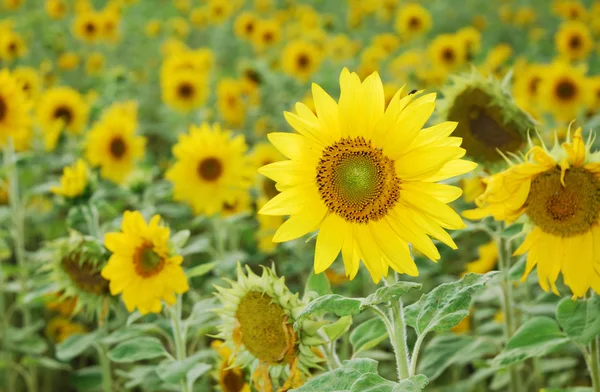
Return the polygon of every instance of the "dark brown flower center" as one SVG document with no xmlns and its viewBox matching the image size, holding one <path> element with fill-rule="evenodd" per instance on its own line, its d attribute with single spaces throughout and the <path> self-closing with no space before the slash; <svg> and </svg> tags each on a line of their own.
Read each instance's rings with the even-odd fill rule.
<svg viewBox="0 0 600 392">
<path fill-rule="evenodd" d="M 202 180 L 209 181 L 216 181 L 222 175 L 223 169 L 222 161 L 214 157 L 210 157 L 202 160 L 198 165 L 197 170 L 198 174 Z"/>
<path fill-rule="evenodd" d="M 110 144 L 110 152 L 113 157 L 117 159 L 121 158 L 126 154 L 127 150 L 127 145 L 124 140 L 120 137 L 117 137 L 113 138 Z"/>
<path fill-rule="evenodd" d="M 84 27 L 87 34 L 91 35 L 95 34 L 96 30 L 96 26 L 93 23 L 89 22 L 87 23 L 86 23 Z"/>
<path fill-rule="evenodd" d="M 224 392 L 240 392 L 244 389 L 245 381 L 244 374 L 242 370 L 238 368 L 228 369 L 229 365 L 225 362 L 221 368 L 221 387 Z"/>
<path fill-rule="evenodd" d="M 589 231 L 592 225 L 597 224 L 600 210 L 600 183 L 594 174 L 582 168 L 571 168 L 566 170 L 564 178 L 564 186 L 561 182 L 561 171 L 558 167 L 540 174 L 533 179 L 526 205 L 528 215 L 535 224 L 547 233 L 562 237 L 568 237 L 585 233 Z"/>
<path fill-rule="evenodd" d="M 569 46 L 570 48 L 575 50 L 580 48 L 582 44 L 581 36 L 575 35 L 569 39 Z"/>
<path fill-rule="evenodd" d="M 265 43 L 269 43 L 273 41 L 274 40 L 274 36 L 272 32 L 268 31 L 263 34 L 263 40 Z"/>
<path fill-rule="evenodd" d="M 184 99 L 187 99 L 193 96 L 195 91 L 194 86 L 189 83 L 182 83 L 182 84 L 178 86 L 178 90 L 177 91 L 179 96 Z"/>
<path fill-rule="evenodd" d="M 536 95 L 538 90 L 539 83 L 541 82 L 541 78 L 536 76 L 532 78 L 531 78 L 528 85 L 528 88 L 531 95 Z"/>
<path fill-rule="evenodd" d="M 2 121 L 5 117 L 8 111 L 8 109 L 7 105 L 4 100 L 4 98 L 0 96 L 0 121 Z"/>
<path fill-rule="evenodd" d="M 442 52 L 442 57 L 445 62 L 450 63 L 454 62 L 456 56 L 454 50 L 451 48 L 445 48 Z"/>
<path fill-rule="evenodd" d="M 325 148 L 322 156 L 317 167 L 316 180 L 320 196 L 330 211 L 334 212 L 349 222 L 358 223 L 365 223 L 382 219 L 397 202 L 400 194 L 400 180 L 396 175 L 394 161 L 385 156 L 380 149 L 374 148 L 370 142 L 361 137 L 355 138 L 345 138 Z"/>
<path fill-rule="evenodd" d="M 555 91 L 558 97 L 559 98 L 564 101 L 569 101 L 576 97 L 577 93 L 577 87 L 572 81 L 568 79 L 560 80 L 556 85 Z"/>
<path fill-rule="evenodd" d="M 73 114 L 72 109 L 66 106 L 60 106 L 55 109 L 55 110 L 53 115 L 54 119 L 59 120 L 59 119 L 64 121 L 65 125 L 68 126 L 71 122 L 73 118 Z"/>
<path fill-rule="evenodd" d="M 9 43 L 7 48 L 9 53 L 14 54 L 17 52 L 18 45 L 17 47 L 17 45 L 14 41 Z"/>
<path fill-rule="evenodd" d="M 306 54 L 303 53 L 298 56 L 297 61 L 298 66 L 302 69 L 304 69 L 308 67 L 311 61 L 310 57 Z"/>
<path fill-rule="evenodd" d="M 414 17 L 414 16 L 409 19 L 408 24 L 410 30 L 417 30 L 420 28 L 421 24 L 421 20 L 417 17 Z"/>
</svg>

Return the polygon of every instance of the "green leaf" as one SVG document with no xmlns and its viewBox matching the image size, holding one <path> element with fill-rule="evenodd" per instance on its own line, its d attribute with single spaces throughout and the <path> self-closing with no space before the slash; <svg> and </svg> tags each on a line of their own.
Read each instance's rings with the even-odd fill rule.
<svg viewBox="0 0 600 392">
<path fill-rule="evenodd" d="M 568 337 L 578 343 L 585 345 L 589 344 L 596 336 L 600 335 L 600 296 L 594 296 L 586 300 L 572 300 L 569 298 L 565 298 L 559 302 L 556 312 L 558 322 Z"/>
<path fill-rule="evenodd" d="M 187 278 L 190 279 L 194 277 L 197 277 L 202 276 L 208 273 L 213 269 L 216 264 L 216 262 L 211 262 L 209 263 L 201 264 L 187 270 L 186 273 Z"/>
<path fill-rule="evenodd" d="M 98 391 L 102 384 L 102 375 L 101 368 L 97 366 L 81 369 L 76 371 L 71 374 L 71 383 L 75 390 L 80 391 Z"/>
<path fill-rule="evenodd" d="M 171 238 L 171 243 L 174 248 L 179 249 L 183 248 L 189 239 L 190 235 L 190 231 L 188 230 L 182 230 L 174 234 Z"/>
<path fill-rule="evenodd" d="M 169 360 L 158 365 L 156 371 L 158 375 L 163 381 L 174 384 L 178 383 L 185 378 L 188 372 L 198 364 L 205 356 L 205 352 L 199 352 L 194 355 L 189 357 L 182 361 L 174 360 Z M 199 364 L 204 366 L 206 372 L 211 368 L 211 365 L 205 364 Z"/>
<path fill-rule="evenodd" d="M 428 385 L 429 381 L 426 376 L 420 374 L 410 377 L 407 379 L 400 382 L 394 387 L 393 392 L 421 392 Z"/>
<path fill-rule="evenodd" d="M 108 352 L 108 357 L 111 361 L 119 363 L 129 363 L 141 360 L 151 359 L 166 356 L 167 353 L 159 339 L 152 337 L 139 337 L 123 342 Z"/>
<path fill-rule="evenodd" d="M 392 392 L 396 383 L 385 379 L 378 375 L 374 373 L 368 373 L 363 375 L 357 380 L 352 385 L 350 391 L 353 392 Z"/>
<path fill-rule="evenodd" d="M 335 322 L 327 325 L 323 326 L 323 330 L 330 340 L 330 341 L 334 341 L 338 339 L 349 330 L 351 326 L 353 321 L 352 316 L 344 316 Z"/>
<path fill-rule="evenodd" d="M 74 358 L 82 353 L 87 349 L 98 339 L 99 334 L 98 332 L 94 332 L 89 334 L 76 334 L 71 336 L 61 343 L 56 346 L 56 356 L 59 360 L 64 361 L 68 361 Z"/>
<path fill-rule="evenodd" d="M 55 370 L 71 370 L 71 366 L 67 364 L 55 360 L 55 359 L 47 357 L 40 356 L 38 357 L 26 357 L 22 359 L 21 363 L 26 366 L 31 365 L 36 365 L 45 368 Z"/>
<path fill-rule="evenodd" d="M 154 331 L 159 331 L 158 327 L 152 324 L 135 324 L 123 327 L 115 331 L 106 337 L 101 340 L 106 344 L 111 345 L 119 343 L 123 341 L 131 339 L 135 337 L 143 336 L 149 332 Z"/>
<path fill-rule="evenodd" d="M 508 342 L 502 353 L 494 359 L 495 366 L 505 366 L 522 361 L 528 358 L 544 356 L 557 350 L 570 341 L 564 333 L 560 331 L 559 327 L 553 319 L 546 317 L 537 317 L 529 320 L 522 325 Z"/>
<path fill-rule="evenodd" d="M 371 349 L 387 338 L 388 334 L 385 325 L 381 319 L 377 318 L 373 318 L 361 324 L 352 331 L 349 338 L 353 348 L 354 356 L 361 352 Z"/>
<path fill-rule="evenodd" d="M 524 256 L 520 258 L 513 264 L 508 273 L 508 277 L 510 281 L 516 281 L 520 280 L 524 273 L 526 265 L 526 256 Z"/>
<path fill-rule="evenodd" d="M 573 387 L 571 388 L 545 388 L 544 387 L 543 392 L 593 392 L 593 388 L 589 387 Z"/>
<path fill-rule="evenodd" d="M 309 293 L 312 292 L 316 293 L 319 297 L 324 295 L 331 294 L 331 287 L 326 275 L 323 273 L 317 274 L 311 273 L 306 283 L 305 289 L 305 293 Z"/>
<path fill-rule="evenodd" d="M 468 274 L 458 281 L 440 285 L 427 294 L 423 295 L 417 302 L 405 308 L 405 315 L 407 324 L 414 328 L 420 336 L 431 331 L 444 331 L 450 329 L 459 323 L 467 316 L 473 295 L 482 290 L 485 284 L 497 272 L 491 272 L 484 275 L 478 274 Z"/>
<path fill-rule="evenodd" d="M 503 237 L 508 238 L 512 238 L 518 235 L 522 232 L 523 226 L 522 224 L 512 224 L 504 229 L 501 234 Z"/>
<path fill-rule="evenodd" d="M 497 351 L 495 344 L 483 338 L 479 337 L 464 335 L 460 336 L 454 335 L 443 335 L 434 337 L 429 343 L 423 352 L 421 361 L 419 363 L 419 372 L 427 376 L 429 380 L 433 380 L 439 377 L 446 369 L 455 364 L 461 365 L 465 365 L 490 354 L 495 354 Z"/>
<path fill-rule="evenodd" d="M 187 382 L 193 385 L 197 379 L 201 377 L 206 373 L 212 368 L 209 364 L 207 369 L 207 364 L 201 363 L 197 364 L 191 368 L 187 374 Z"/>
<path fill-rule="evenodd" d="M 37 335 L 32 335 L 23 338 L 17 342 L 8 342 L 6 346 L 15 351 L 28 354 L 34 355 L 38 355 L 43 353 L 47 350 L 48 346 L 45 340 L 41 337 Z"/>
<path fill-rule="evenodd" d="M 303 320 L 312 314 L 323 311 L 332 313 L 340 317 L 358 314 L 361 310 L 361 299 L 347 298 L 337 294 L 330 294 L 318 298 L 310 302 L 299 315 L 296 320 L 294 327 L 296 330 Z"/>
<path fill-rule="evenodd" d="M 419 289 L 423 286 L 417 283 L 411 282 L 397 282 L 390 286 L 382 287 L 376 290 L 376 292 L 370 295 L 362 301 L 361 310 L 369 306 L 373 306 L 385 303 L 392 303 L 396 301 L 405 294 L 413 288 Z"/>
<path fill-rule="evenodd" d="M 181 250 L 181 256 L 188 256 L 199 253 L 204 252 L 209 248 L 210 244 L 210 240 L 206 237 L 198 237 L 191 241 L 186 247 Z"/>
<path fill-rule="evenodd" d="M 369 373 L 377 373 L 377 369 L 378 363 L 377 361 L 369 358 L 357 358 L 359 359 L 345 360 L 342 363 L 344 367 L 350 368 L 354 369 L 358 371 L 362 374 Z"/>
<path fill-rule="evenodd" d="M 377 372 L 377 361 L 365 358 L 366 359 L 357 359 L 343 362 L 342 367 L 333 370 L 310 379 L 306 383 L 300 387 L 291 391 L 295 392 L 315 392 L 338 391 L 349 391 L 354 383 L 364 374 Z"/>
</svg>

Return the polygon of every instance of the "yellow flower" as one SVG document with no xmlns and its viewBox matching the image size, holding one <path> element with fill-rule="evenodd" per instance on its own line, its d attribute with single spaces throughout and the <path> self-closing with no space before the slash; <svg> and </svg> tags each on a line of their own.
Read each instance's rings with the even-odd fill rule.
<svg viewBox="0 0 600 392">
<path fill-rule="evenodd" d="M 586 24 L 578 21 L 571 21 L 562 24 L 555 36 L 555 43 L 558 53 L 563 56 L 568 60 L 585 60 L 593 49 L 594 43 L 592 36 Z"/>
<path fill-rule="evenodd" d="M 513 95 L 516 103 L 524 110 L 533 115 L 538 114 L 538 106 L 540 94 L 540 85 L 545 74 L 546 65 L 532 64 L 528 64 L 520 70 L 515 69 L 514 83 L 513 86 Z"/>
<path fill-rule="evenodd" d="M 4 8 L 7 10 L 16 10 L 22 6 L 25 2 L 25 0 L 4 0 Z"/>
<path fill-rule="evenodd" d="M 471 328 L 471 315 L 469 314 L 468 316 L 463 319 L 460 323 L 451 328 L 451 331 L 455 333 L 456 334 L 464 334 L 470 332 Z"/>
<path fill-rule="evenodd" d="M 59 57 L 58 62 L 59 68 L 66 71 L 70 71 L 76 69 L 79 65 L 80 61 L 80 57 L 76 53 L 70 52 L 63 52 Z"/>
<path fill-rule="evenodd" d="M 535 22 L 536 18 L 536 13 L 535 9 L 530 6 L 523 6 L 516 10 L 514 14 L 514 18 L 513 23 L 517 26 L 527 26 L 531 25 Z"/>
<path fill-rule="evenodd" d="M 373 39 L 373 45 L 380 48 L 385 51 L 388 55 L 393 52 L 399 47 L 400 43 L 399 38 L 395 35 L 391 33 L 385 33 L 377 35 Z"/>
<path fill-rule="evenodd" d="M 63 317 L 68 317 L 74 314 L 77 306 L 78 299 L 75 297 L 64 298 L 64 292 L 58 291 L 48 295 L 48 300 L 45 304 L 45 307 L 49 310 L 60 313 Z"/>
<path fill-rule="evenodd" d="M 7 180 L 1 179 L 0 180 L 0 205 L 8 205 L 9 203 L 9 184 Z"/>
<path fill-rule="evenodd" d="M 185 19 L 181 17 L 170 18 L 169 22 L 174 34 L 181 38 L 184 38 L 188 36 L 190 32 L 190 29 L 189 25 Z"/>
<path fill-rule="evenodd" d="M 316 245 L 314 270 L 317 274 L 329 268 L 341 251 L 348 276 L 352 279 L 358 272 L 361 259 L 376 283 L 387 275 L 390 265 L 396 272 L 417 275 L 418 271 L 409 251 L 408 242 L 434 261 L 441 257 L 428 234 L 455 249 L 455 243 L 444 229 L 459 229 L 465 226 L 458 215 L 446 204 L 460 197 L 462 192 L 459 188 L 435 182 L 474 170 L 476 164 L 461 160 L 466 151 L 459 147 L 461 139 L 449 137 L 457 123 L 446 122 L 422 129 L 434 110 L 435 94 L 420 96 L 412 94 L 400 99 L 401 92 L 396 93 L 386 110 L 382 83 L 376 72 L 361 83 L 359 76 L 344 69 L 340 78 L 341 94 L 338 104 L 318 85 L 313 84 L 313 95 L 317 113 L 316 117 L 304 104 L 296 104 L 298 114 L 284 113 L 288 123 L 301 134 L 273 133 L 268 138 L 289 160 L 266 165 L 259 172 L 275 180 L 281 193 L 271 200 L 259 212 L 263 214 L 292 216 L 278 229 L 273 240 L 277 242 L 289 241 L 319 229 Z"/>
<path fill-rule="evenodd" d="M 41 79 L 39 74 L 37 70 L 33 68 L 29 67 L 18 67 L 13 70 L 12 74 L 19 84 L 20 84 L 28 99 L 32 100 L 37 98 L 40 93 L 41 89 Z"/>
<path fill-rule="evenodd" d="M 332 60 L 337 63 L 350 59 L 356 52 L 359 46 L 353 42 L 347 35 L 343 34 L 339 34 L 331 37 L 327 40 L 326 45 L 325 54 Z"/>
<path fill-rule="evenodd" d="M 51 18 L 56 20 L 61 19 L 65 17 L 68 11 L 68 7 L 65 0 L 45 0 L 45 8 L 47 13 Z"/>
<path fill-rule="evenodd" d="M 89 55 L 86 62 L 86 71 L 88 75 L 96 75 L 101 74 L 104 68 L 105 64 L 105 58 L 103 54 L 98 52 L 94 52 Z"/>
<path fill-rule="evenodd" d="M 92 166 L 101 166 L 101 176 L 119 184 L 124 182 L 135 167 L 135 162 L 144 156 L 146 141 L 144 137 L 135 135 L 138 124 L 137 117 L 137 105 L 134 101 L 114 104 L 104 112 L 102 118 L 94 124 L 87 137 L 86 157 Z"/>
<path fill-rule="evenodd" d="M 31 123 L 31 111 L 32 105 L 25 94 L 21 85 L 15 77 L 8 72 L 7 68 L 0 70 L 0 149 L 6 145 L 9 138 L 13 139 L 14 146 L 17 151 L 25 150 L 29 148 L 29 143 L 32 134 Z"/>
<path fill-rule="evenodd" d="M 466 27 L 459 30 L 456 35 L 457 38 L 462 41 L 465 48 L 466 60 L 468 61 L 472 61 L 475 55 L 479 53 L 481 49 L 481 33 L 476 28 L 472 27 Z"/>
<path fill-rule="evenodd" d="M 177 301 L 175 294 L 185 293 L 189 288 L 187 279 L 181 266 L 183 260 L 182 256 L 172 254 L 169 243 L 170 232 L 169 228 L 160 226 L 160 216 L 155 214 L 147 225 L 140 211 L 126 211 L 123 216 L 122 232 L 114 232 L 105 234 L 105 247 L 113 253 L 101 273 L 104 278 L 110 281 L 110 291 L 113 296 L 122 293 L 122 299 L 126 306 L 128 311 L 132 312 L 137 308 L 141 314 L 161 312 L 162 307 L 161 299 L 168 304 L 173 304 Z"/>
<path fill-rule="evenodd" d="M 256 31 L 258 16 L 252 12 L 246 11 L 239 14 L 236 19 L 234 25 L 234 31 L 237 37 L 244 40 L 252 40 L 254 32 Z"/>
<path fill-rule="evenodd" d="M 204 74 L 193 70 L 181 70 L 167 76 L 162 79 L 161 87 L 162 91 L 162 98 L 166 105 L 181 112 L 186 113 L 203 105 L 206 101 L 208 97 L 208 82 Z"/>
<path fill-rule="evenodd" d="M 88 183 L 88 167 L 84 160 L 78 159 L 73 165 L 65 167 L 60 182 L 60 186 L 51 187 L 51 192 L 58 195 L 61 195 L 68 198 L 73 198 L 82 195 Z"/>
<path fill-rule="evenodd" d="M 286 44 L 282 54 L 282 68 L 283 72 L 298 79 L 303 82 L 307 81 L 312 74 L 317 71 L 320 66 L 322 58 L 320 51 L 315 45 L 309 42 L 301 40 L 295 40 Z"/>
<path fill-rule="evenodd" d="M 221 24 L 227 20 L 230 17 L 234 10 L 234 2 L 230 0 L 209 0 L 207 5 L 208 9 L 208 19 L 210 23 L 217 25 Z"/>
<path fill-rule="evenodd" d="M 502 76 L 503 72 L 502 66 L 507 62 L 512 55 L 513 51 L 511 47 L 507 44 L 498 44 L 490 50 L 485 60 L 481 67 L 481 70 L 484 75 L 490 75 Z"/>
<path fill-rule="evenodd" d="M 436 37 L 431 42 L 428 49 L 431 60 L 434 65 L 435 66 L 448 71 L 455 70 L 465 63 L 466 57 L 466 51 L 463 42 L 454 35 L 452 34 L 441 34 Z"/>
<path fill-rule="evenodd" d="M 469 178 L 465 178 L 461 180 L 461 187 L 463 190 L 463 198 L 465 201 L 470 203 L 474 201 L 485 192 L 486 188 L 486 181 L 480 176 L 477 175 Z"/>
<path fill-rule="evenodd" d="M 232 367 L 231 364 L 235 359 L 231 350 L 226 346 L 222 340 L 215 340 L 211 343 L 211 347 L 219 354 L 220 358 L 218 369 L 218 380 L 220 388 L 224 392 L 251 392 L 250 385 L 247 383 L 243 368 L 237 367 Z"/>
<path fill-rule="evenodd" d="M 558 294 L 555 283 L 561 271 L 565 283 L 576 297 L 583 297 L 590 288 L 600 293 L 600 272 L 596 267 L 600 234 L 600 162 L 598 155 L 589 152 L 591 145 L 584 143 L 580 127 L 571 139 L 560 146 L 556 144 L 550 152 L 543 146 L 532 147 L 525 157 L 525 161 L 489 178 L 487 190 L 477 201 L 479 208 L 462 213 L 467 219 L 480 219 L 491 214 L 496 220 L 511 222 L 525 214 L 528 219 L 523 231 L 528 235 L 513 255 L 528 254 L 525 272 L 522 278 L 523 282 L 536 265 L 540 285 L 546 292 L 550 289 Z"/>
<path fill-rule="evenodd" d="M 423 63 L 423 55 L 421 52 L 413 50 L 407 50 L 392 60 L 389 65 L 388 68 L 389 73 L 395 78 L 401 80 L 409 79 L 409 75 L 416 69 L 420 67 Z"/>
<path fill-rule="evenodd" d="M 218 124 L 211 126 L 206 123 L 199 126 L 191 126 L 189 134 L 180 135 L 178 143 L 173 147 L 173 153 L 178 161 L 166 172 L 165 177 L 173 183 L 173 196 L 175 200 L 188 203 L 192 208 L 195 214 L 213 215 L 223 210 L 224 203 L 234 204 L 237 190 L 247 190 L 252 180 L 252 169 L 245 155 L 247 148 L 243 134 L 234 136 L 231 132 L 222 130 Z M 210 197 L 198 197 L 198 195 L 210 195 Z"/>
<path fill-rule="evenodd" d="M 281 39 L 281 28 L 280 24 L 277 20 L 273 19 L 268 19 L 264 20 L 262 19 L 257 21 L 255 32 L 253 35 L 253 43 L 254 47 L 257 51 L 261 51 L 278 43 Z"/>
<path fill-rule="evenodd" d="M 119 40 L 119 35 L 120 15 L 118 11 L 110 8 L 111 7 L 107 7 L 99 14 L 100 24 L 100 31 L 101 37 L 105 40 L 109 42 L 115 42 Z"/>
<path fill-rule="evenodd" d="M 196 7 L 198 8 L 194 8 L 190 14 L 190 22 L 195 26 L 201 28 L 201 27 L 205 27 L 208 23 L 208 9 L 205 7 Z"/>
<path fill-rule="evenodd" d="M 285 158 L 271 143 L 261 143 L 256 145 L 255 145 L 251 154 L 251 162 L 256 169 L 269 164 L 283 160 Z M 263 198 L 269 200 L 276 196 L 279 192 L 276 187 L 274 181 L 269 178 L 259 174 L 257 177 L 256 187 Z"/>
<path fill-rule="evenodd" d="M 589 86 L 586 82 L 585 75 L 585 69 L 582 67 L 573 67 L 566 63 L 557 61 L 548 67 L 539 86 L 539 97 L 544 108 L 551 113 L 560 121 L 568 122 L 574 119 L 583 108 L 590 103 L 591 99 Z"/>
<path fill-rule="evenodd" d="M 174 3 L 176 9 L 181 12 L 184 13 L 189 11 L 191 7 L 191 1 L 189 0 L 175 0 Z"/>
<path fill-rule="evenodd" d="M 495 240 L 490 242 L 478 248 L 479 258 L 477 260 L 467 263 L 465 273 L 473 273 L 484 274 L 493 270 L 497 264 L 498 258 L 498 250 Z"/>
<path fill-rule="evenodd" d="M 395 27 L 397 32 L 404 38 L 411 38 L 423 35 L 431 29 L 432 21 L 430 13 L 422 6 L 416 3 L 409 3 L 400 7 L 396 18 Z"/>
<path fill-rule="evenodd" d="M 58 344 L 62 342 L 72 335 L 85 333 L 87 330 L 85 326 L 79 323 L 73 321 L 64 317 L 58 316 L 50 320 L 47 325 L 45 331 L 47 337 L 54 342 Z"/>
<path fill-rule="evenodd" d="M 145 34 L 149 37 L 154 37 L 158 35 L 159 34 L 161 29 L 161 25 L 160 21 L 156 19 L 152 19 L 147 22 L 144 28 Z"/>
<path fill-rule="evenodd" d="M 239 128 L 244 124 L 246 117 L 247 105 L 244 99 L 244 87 L 242 82 L 229 78 L 225 78 L 220 80 L 217 86 L 217 98 L 219 111 L 224 121 L 230 126 Z"/>
<path fill-rule="evenodd" d="M 554 2 L 552 9 L 555 14 L 565 19 L 570 20 L 585 21 L 587 18 L 587 11 L 584 5 L 580 1 L 576 0 L 559 0 Z"/>
<path fill-rule="evenodd" d="M 28 50 L 25 41 L 19 33 L 10 30 L 4 31 L 0 30 L 0 59 L 7 61 L 11 61 L 17 58 L 24 57 L 28 52 Z"/>
<path fill-rule="evenodd" d="M 69 87 L 57 87 L 46 91 L 41 97 L 37 105 L 37 119 L 44 133 L 45 143 L 46 150 L 53 151 L 63 129 L 72 134 L 81 134 L 87 124 L 89 113 L 89 107 L 83 96 L 73 89 Z"/>
<path fill-rule="evenodd" d="M 77 13 L 73 21 L 72 28 L 73 35 L 78 39 L 86 42 L 93 43 L 99 39 L 101 35 L 101 18 L 100 14 L 94 11 L 86 11 L 88 12 Z"/>
</svg>

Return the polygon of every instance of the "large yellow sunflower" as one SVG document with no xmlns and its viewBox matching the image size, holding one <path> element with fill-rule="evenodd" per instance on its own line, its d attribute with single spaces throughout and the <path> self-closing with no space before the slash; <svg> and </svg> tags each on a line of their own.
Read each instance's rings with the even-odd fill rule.
<svg viewBox="0 0 600 392">
<path fill-rule="evenodd" d="M 169 228 L 160 226 L 160 215 L 155 215 L 147 224 L 139 211 L 126 211 L 123 217 L 122 232 L 106 233 L 105 238 L 105 246 L 113 253 L 108 262 L 101 272 L 102 277 L 110 281 L 109 289 L 112 295 L 122 294 L 122 298 L 129 312 L 133 312 L 137 308 L 141 314 L 154 313 L 160 312 L 162 308 L 161 300 L 173 305 L 176 301 L 176 294 L 182 294 L 189 289 L 187 279 L 181 266 L 183 260 L 182 256 L 172 254 L 169 243 L 170 232 Z"/>
<path fill-rule="evenodd" d="M 134 101 L 115 104 L 106 111 L 101 118 L 93 127 L 88 135 L 86 150 L 86 156 L 91 165 L 101 167 L 101 176 L 119 184 L 125 181 L 134 168 L 136 161 L 143 157 L 146 141 L 144 137 L 135 135 L 138 124 L 137 119 L 137 105 Z"/>
<path fill-rule="evenodd" d="M 77 91 L 69 87 L 57 87 L 48 90 L 41 96 L 37 106 L 37 119 L 39 124 L 43 129 L 47 150 L 53 150 L 63 129 L 72 134 L 81 134 L 87 124 L 89 113 L 89 106 L 86 102 L 85 98 Z"/>
<path fill-rule="evenodd" d="M 223 210 L 224 203 L 235 204 L 236 190 L 242 189 L 247 190 L 252 183 L 252 169 L 245 155 L 247 148 L 243 134 L 233 136 L 231 132 L 222 130 L 219 124 L 211 125 L 204 123 L 199 126 L 191 126 L 189 134 L 179 135 L 179 141 L 173 148 L 173 153 L 178 161 L 166 172 L 166 178 L 174 184 L 174 199 L 188 203 L 196 214 L 212 215 Z"/>
<path fill-rule="evenodd" d="M 31 136 L 31 111 L 32 105 L 16 78 L 5 68 L 0 71 L 0 148 L 5 146 L 9 138 L 12 138 L 15 147 L 18 151 L 28 149 Z"/>
<path fill-rule="evenodd" d="M 467 219 L 479 219 L 491 215 L 497 220 L 512 222 L 523 215 L 528 218 L 524 230 L 527 234 L 523 244 L 513 253 L 518 256 L 528 252 L 524 281 L 536 265 L 540 287 L 558 293 L 555 283 L 561 271 L 565 282 L 576 297 L 583 297 L 590 287 L 600 294 L 600 246 L 600 153 L 590 154 L 591 136 L 586 146 L 582 138 L 581 129 L 577 129 L 572 140 L 561 145 L 556 144 L 550 152 L 546 147 L 535 146 L 530 149 L 524 161 L 512 166 L 507 170 L 491 177 L 485 193 L 476 200 L 479 208 L 463 212 Z"/>
<path fill-rule="evenodd" d="M 312 84 L 317 116 L 300 102 L 296 106 L 298 114 L 285 113 L 286 119 L 299 134 L 271 133 L 268 138 L 289 160 L 274 163 L 261 168 L 259 172 L 275 180 L 281 193 L 268 202 L 259 213 L 270 215 L 292 215 L 275 234 L 274 241 L 281 242 L 291 240 L 318 229 L 314 271 L 320 273 L 329 267 L 341 251 L 348 277 L 355 277 L 361 259 L 376 283 L 387 274 L 390 266 L 397 272 L 417 275 L 418 271 L 409 251 L 408 242 L 434 261 L 441 257 L 429 235 L 456 249 L 454 242 L 444 229 L 458 229 L 465 226 L 459 216 L 446 204 L 460 197 L 462 192 L 459 188 L 435 182 L 471 171 L 477 164 L 459 159 L 466 153 L 460 146 L 461 138 L 449 137 L 457 123 L 447 122 L 422 129 L 434 110 L 436 94 L 429 94 L 419 97 L 413 93 L 401 99 L 402 90 L 397 93 L 385 109 L 383 85 L 377 72 L 362 82 L 356 74 L 344 69 L 340 76 L 341 94 L 338 104 L 318 85 Z"/>
</svg>

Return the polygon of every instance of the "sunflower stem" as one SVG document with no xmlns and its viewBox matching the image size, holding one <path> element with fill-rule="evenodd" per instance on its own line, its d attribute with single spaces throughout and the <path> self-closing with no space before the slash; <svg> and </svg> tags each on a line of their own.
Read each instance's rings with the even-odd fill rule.
<svg viewBox="0 0 600 392">
<path fill-rule="evenodd" d="M 28 291 L 26 287 L 29 273 L 28 266 L 26 262 L 25 241 L 25 212 L 19 191 L 19 177 L 17 163 L 17 159 L 14 148 L 12 139 L 9 138 L 4 154 L 4 165 L 7 171 L 7 176 L 9 184 L 8 191 L 9 204 L 11 213 L 12 223 L 11 233 L 13 241 L 15 256 L 19 272 L 21 289 L 24 294 Z M 37 369 L 35 365 L 29 365 L 27 369 L 30 376 L 31 382 L 29 388 L 30 392 L 37 392 Z M 32 316 L 29 307 L 25 306 L 22 312 L 23 316 L 23 328 L 27 328 L 32 323 Z"/>
<path fill-rule="evenodd" d="M 590 347 L 590 357 L 589 361 L 587 361 L 592 381 L 593 388 L 594 392 L 600 392 L 600 340 L 598 336 L 591 341 Z M 596 295 L 592 290 L 591 296 Z"/>
<path fill-rule="evenodd" d="M 397 305 L 393 304 L 392 309 L 393 332 L 392 343 L 395 354 L 399 381 L 409 378 L 409 357 L 406 339 L 406 324 L 405 322 L 403 304 L 400 298 Z"/>
<path fill-rule="evenodd" d="M 175 343 L 176 359 L 181 362 L 185 360 L 186 356 L 186 336 L 185 330 L 181 328 L 182 305 L 182 296 L 178 294 L 176 303 L 174 309 L 171 309 L 171 321 L 174 339 Z M 189 392 L 189 386 L 187 380 L 182 380 L 181 383 L 182 392 Z"/>
<path fill-rule="evenodd" d="M 112 384 L 112 376 L 110 362 L 107 355 L 107 349 L 103 344 L 99 343 L 96 347 L 98 354 L 99 361 L 101 369 L 102 379 L 102 388 L 103 392 L 109 392 L 113 391 Z"/>
<path fill-rule="evenodd" d="M 504 316 L 504 326 L 505 338 L 507 342 L 514 335 L 515 329 L 515 320 L 512 291 L 512 284 L 509 279 L 509 272 L 511 265 L 512 252 L 510 242 L 501 235 L 504 228 L 504 224 L 500 224 L 494 234 L 494 240 L 497 246 L 498 252 L 498 263 L 503 279 L 501 286 L 502 294 L 502 301 Z M 519 372 L 515 365 L 509 365 L 509 369 L 511 392 L 521 392 L 521 377 Z"/>
</svg>

